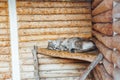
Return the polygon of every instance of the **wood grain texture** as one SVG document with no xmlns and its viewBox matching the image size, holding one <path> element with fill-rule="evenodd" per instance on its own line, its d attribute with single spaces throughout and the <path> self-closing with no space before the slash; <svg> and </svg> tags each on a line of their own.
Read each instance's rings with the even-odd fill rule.
<svg viewBox="0 0 120 80">
<path fill-rule="evenodd" d="M 42 2 L 38 1 L 40 2 L 32 1 L 17 1 L 17 7 L 24 7 L 22 6 L 27 7 L 32 7 L 37 8 L 35 7 L 39 8 L 37 7 L 41 8 L 45 8 L 48 7 L 46 8 L 57 7 L 88 7 L 92 5 L 88 2 L 49 2 L 51 1 L 47 2 Z"/>
<path fill-rule="evenodd" d="M 100 23 L 97 23 L 93 25 L 93 29 L 94 29 L 99 32 L 109 36 L 112 36 L 113 32 L 113 28 L 111 23 L 102 23 L 104 24 Z"/>
<path fill-rule="evenodd" d="M 92 11 L 92 15 L 94 15 L 94 16 L 98 14 L 102 13 L 113 8 L 112 4 L 113 6 L 113 0 L 108 0 L 110 1 L 106 0 L 104 0 Z"/>
<path fill-rule="evenodd" d="M 108 10 L 110 11 L 107 11 L 98 15 L 94 16 L 92 19 L 92 20 L 94 23 L 101 22 L 105 23 L 106 22 L 112 22 L 112 10 Z"/>
<path fill-rule="evenodd" d="M 94 43 L 95 41 L 96 46 L 99 50 L 109 62 L 112 62 L 112 57 L 113 51 L 109 49 L 96 39 L 93 39 Z"/>
<path fill-rule="evenodd" d="M 56 14 L 52 15 L 18 15 L 18 18 L 17 18 L 19 22 L 33 21 L 39 22 L 40 21 L 64 21 L 69 20 L 67 21 L 81 20 L 91 20 L 91 15 L 89 14 L 70 14 L 64 15 L 66 14 L 61 14 L 55 15 Z M 0 17 L 0 19 L 1 19 L 1 18 Z"/>
<path fill-rule="evenodd" d="M 111 49 L 113 49 L 113 37 L 107 36 L 95 31 L 93 31 L 93 35 L 101 42 L 106 46 Z"/>
<path fill-rule="evenodd" d="M 19 29 L 19 36 L 24 36 L 37 35 L 58 35 L 62 34 L 60 35 L 65 34 L 77 34 L 82 33 L 80 34 L 86 33 L 90 33 L 92 31 L 91 28 L 92 27 L 74 27 L 76 28 L 72 27 L 74 28 L 47 28 L 33 29 Z"/>
<path fill-rule="evenodd" d="M 113 75 L 114 65 L 106 60 L 107 59 L 103 59 L 103 64 L 105 69 L 110 76 L 112 76 Z"/>
<path fill-rule="evenodd" d="M 29 14 L 34 15 L 39 15 L 37 14 L 41 15 L 39 14 L 43 15 L 42 14 L 46 15 L 50 14 L 48 15 L 53 14 L 69 14 L 82 13 L 90 13 L 91 12 L 90 8 L 17 8 L 17 11 L 18 15 L 25 15 Z"/>
<path fill-rule="evenodd" d="M 49 55 L 50 56 L 63 58 L 74 59 L 82 60 L 89 61 L 90 61 L 90 62 L 94 60 L 96 56 L 95 53 L 85 54 L 87 53 L 82 53 L 70 54 L 69 52 L 65 52 L 61 51 L 62 52 L 52 50 L 44 49 L 39 48 L 38 51 L 39 54 Z"/>
<path fill-rule="evenodd" d="M 8 9 L 6 8 L 0 8 L 0 16 L 3 16 L 8 15 Z"/>
<path fill-rule="evenodd" d="M 9 23 L 7 22 L 2 23 L 4 22 L 0 23 L 0 29 L 8 29 L 9 27 Z"/>
<path fill-rule="evenodd" d="M 103 0 L 94 0 L 92 3 L 92 9 L 96 8 Z"/>
<path fill-rule="evenodd" d="M 100 72 L 98 73 L 102 75 L 101 76 L 102 80 L 113 80 L 113 79 L 106 71 L 103 65 L 98 65 L 100 66 L 96 66 L 96 69 Z"/>
<path fill-rule="evenodd" d="M 47 27 L 52 28 L 68 27 L 77 27 L 75 26 L 80 27 L 81 27 L 85 26 L 83 27 L 87 26 L 91 26 L 91 24 L 92 26 L 91 21 L 55 21 L 53 22 L 38 22 L 40 23 L 36 22 L 19 22 L 18 24 L 18 28 L 23 29 L 37 28 L 49 28 Z"/>
<path fill-rule="evenodd" d="M 8 22 L 9 20 L 8 21 L 8 16 L 0 16 L 0 23 L 4 22 Z"/>
</svg>

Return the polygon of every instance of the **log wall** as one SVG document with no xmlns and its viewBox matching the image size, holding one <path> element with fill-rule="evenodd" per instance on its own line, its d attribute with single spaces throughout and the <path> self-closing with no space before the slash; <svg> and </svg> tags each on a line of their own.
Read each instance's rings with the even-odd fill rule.
<svg viewBox="0 0 120 80">
<path fill-rule="evenodd" d="M 119 19 L 120 21 L 120 1 L 118 0 L 112 0 L 106 1 L 108 0 L 101 0 L 103 1 L 99 2 L 99 5 L 94 8 L 93 8 L 92 12 L 93 18 L 92 17 L 93 25 L 93 36 L 96 38 L 92 41 L 94 41 L 96 45 L 100 52 L 104 55 L 103 64 L 97 66 L 93 71 L 95 77 L 97 76 L 101 76 L 103 78 L 99 80 L 103 80 L 119 80 L 120 78 L 119 73 L 120 75 L 120 67 L 119 63 L 120 51 L 120 38 L 119 40 L 120 36 L 119 31 L 120 30 L 119 26 L 120 22 Z M 98 75 L 98 73 L 96 76 L 95 72 L 97 73 L 97 72 L 101 73 Z M 94 0 L 93 4 L 98 1 L 96 0 Z M 104 70 L 104 73 L 101 71 Z M 98 80 L 100 79 L 98 77 Z M 99 69 L 102 68 L 101 70 Z"/>
<path fill-rule="evenodd" d="M 45 1 L 47 2 L 34 1 L 22 0 L 18 0 L 17 3 L 17 8 L 19 33 L 19 47 L 20 57 L 21 75 L 21 79 L 24 80 L 35 80 L 34 72 L 33 59 L 32 51 L 31 51 L 34 45 L 38 46 L 42 48 L 46 48 L 48 43 L 46 42 L 49 40 L 58 39 L 56 38 L 64 37 L 68 38 L 69 37 L 77 37 L 90 38 L 91 36 L 91 25 L 92 27 L 91 20 L 91 4 L 89 1 L 91 0 L 85 0 L 81 2 L 77 1 L 78 2 L 59 2 L 61 1 L 55 2 L 51 2 Z M 39 61 L 39 72 L 41 80 L 72 80 L 79 79 L 79 77 L 88 65 L 88 63 L 82 61 L 74 60 L 63 59 L 55 58 L 47 56 L 41 55 L 40 54 L 38 55 Z M 91 75 L 86 79 L 92 80 L 92 76 Z"/>
<path fill-rule="evenodd" d="M 11 60 L 10 45 L 10 36 L 9 25 L 9 21 L 8 8 L 8 4 L 7 0 L 1 0 L 0 3 L 0 80 L 8 80 L 9 79 L 10 80 L 11 78 L 12 71 L 11 68 Z"/>
</svg>

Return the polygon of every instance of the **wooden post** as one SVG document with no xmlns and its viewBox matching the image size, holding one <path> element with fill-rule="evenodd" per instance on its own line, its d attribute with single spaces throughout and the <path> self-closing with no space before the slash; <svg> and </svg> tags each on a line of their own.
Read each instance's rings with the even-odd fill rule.
<svg viewBox="0 0 120 80">
<path fill-rule="evenodd" d="M 32 51 L 34 62 L 34 72 L 35 80 L 40 80 L 39 75 L 39 67 L 37 54 L 37 46 L 34 46 L 34 49 Z"/>
<path fill-rule="evenodd" d="M 84 72 L 80 78 L 79 80 L 85 80 L 87 76 L 94 67 L 103 59 L 103 55 L 101 54 L 99 54 L 96 58 L 88 67 Z"/>
</svg>

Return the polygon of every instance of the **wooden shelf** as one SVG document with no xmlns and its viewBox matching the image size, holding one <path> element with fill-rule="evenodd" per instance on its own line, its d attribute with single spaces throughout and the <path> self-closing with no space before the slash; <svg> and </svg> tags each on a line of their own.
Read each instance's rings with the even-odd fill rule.
<svg viewBox="0 0 120 80">
<path fill-rule="evenodd" d="M 37 52 L 38 50 L 38 54 L 41 54 L 49 56 L 63 58 L 74 59 L 86 61 L 90 62 L 94 61 L 94 60 L 98 54 L 96 52 L 86 53 L 71 53 L 63 51 L 47 50 L 49 49 L 43 48 L 38 48 Z"/>
</svg>

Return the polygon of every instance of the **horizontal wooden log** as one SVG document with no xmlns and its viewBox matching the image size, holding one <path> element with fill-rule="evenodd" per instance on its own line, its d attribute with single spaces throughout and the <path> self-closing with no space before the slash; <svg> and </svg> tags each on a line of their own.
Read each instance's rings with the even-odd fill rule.
<svg viewBox="0 0 120 80">
<path fill-rule="evenodd" d="M 84 61 L 77 60 L 65 59 L 50 57 L 52 58 L 40 58 L 39 57 L 38 62 L 41 66 L 41 64 L 65 64 L 74 63 L 78 63 L 78 64 L 83 62 Z M 20 62 L 21 65 L 33 65 L 34 64 L 33 59 L 21 59 Z"/>
<path fill-rule="evenodd" d="M 95 39 L 93 40 L 96 45 L 96 46 L 99 50 L 109 62 L 112 62 L 112 57 L 113 51 L 109 49 L 100 42 L 97 40 Z"/>
<path fill-rule="evenodd" d="M 39 72 L 40 76 L 39 74 L 40 78 L 52 78 L 65 77 L 73 77 L 80 76 L 82 74 L 83 70 L 59 70 L 57 71 L 41 71 Z M 28 72 L 22 72 L 21 75 L 22 78 L 34 78 L 34 72 L 29 72 L 29 75 Z"/>
<path fill-rule="evenodd" d="M 48 40 L 43 40 L 45 41 L 34 41 L 24 42 L 20 42 L 19 45 L 20 48 L 33 47 L 34 45 L 38 46 L 42 48 L 47 48 L 48 44 Z M 43 43 L 44 43 L 44 44 L 43 45 Z"/>
<path fill-rule="evenodd" d="M 106 46 L 111 49 L 113 49 L 113 43 L 112 45 L 113 41 L 113 37 L 106 36 L 102 34 L 95 31 L 93 31 L 93 35 L 101 42 Z"/>
<path fill-rule="evenodd" d="M 0 8 L 4 8 L 9 6 L 8 5 L 7 2 L 0 2 Z"/>
<path fill-rule="evenodd" d="M 49 34 L 54 35 L 67 34 L 75 34 L 76 33 L 77 34 L 82 33 L 80 34 L 86 33 L 90 33 L 92 29 L 90 28 L 92 27 L 79 27 L 81 28 L 77 27 L 75 28 L 47 28 L 33 29 L 19 29 L 19 36 L 24 36 L 37 35 L 51 35 Z"/>
<path fill-rule="evenodd" d="M 92 3 L 92 9 L 96 8 L 103 0 L 94 0 Z"/>
<path fill-rule="evenodd" d="M 56 20 L 61 21 L 62 20 L 63 21 L 70 20 L 74 21 L 72 20 L 91 20 L 91 15 L 89 14 L 70 14 L 72 15 L 69 14 L 67 15 L 18 15 L 18 21 L 22 22 L 27 21 L 38 21 L 36 22 L 41 21 L 58 21 Z"/>
<path fill-rule="evenodd" d="M 0 41 L 10 41 L 10 35 L 5 35 L 7 34 L 3 35 L 0 35 Z M 1 29 L 0 31 L 2 31 Z M 6 32 L 6 31 L 5 30 L 5 32 Z"/>
<path fill-rule="evenodd" d="M 0 23 L 4 22 L 8 22 L 9 21 L 8 16 L 0 16 Z"/>
<path fill-rule="evenodd" d="M 100 66 L 96 66 L 96 69 L 100 72 L 98 73 L 102 75 L 101 76 L 102 80 L 113 80 L 113 79 L 106 71 L 103 65 L 98 65 Z"/>
<path fill-rule="evenodd" d="M 112 36 L 113 32 L 112 24 L 110 23 L 97 23 L 93 25 L 93 29 L 94 29 L 99 32 L 109 36 Z"/>
<path fill-rule="evenodd" d="M 117 2 L 113 9 L 113 18 L 117 18 L 116 19 L 120 18 L 120 2 Z"/>
<path fill-rule="evenodd" d="M 82 1 L 87 2 L 91 2 L 91 0 L 76 0 L 78 1 L 70 0 L 49 0 L 51 1 L 47 0 L 43 0 L 39 2 L 45 1 L 43 2 L 49 2 L 47 1 L 52 2 L 81 2 Z M 19 1 L 31 1 L 29 0 L 16 0 Z M 40 1 L 38 0 L 33 0 L 36 1 Z M 5 1 L 6 1 L 7 0 L 5 0 Z"/>
<path fill-rule="evenodd" d="M 70 70 L 74 69 L 78 69 L 83 70 L 89 65 L 87 64 L 83 64 L 85 63 L 78 64 L 75 63 L 71 64 L 47 64 L 41 65 L 39 66 L 39 70 L 42 71 L 53 70 L 51 71 L 58 70 L 69 70 L 72 69 Z M 34 66 L 32 65 L 22 65 L 21 67 L 21 71 L 27 71 L 25 72 L 30 71 L 34 71 Z"/>
<path fill-rule="evenodd" d="M 42 2 L 38 1 L 40 2 L 32 1 L 27 2 L 29 1 L 18 1 L 17 3 L 17 7 L 24 7 L 22 6 L 27 7 L 34 7 L 35 9 L 35 7 L 39 8 L 37 7 L 44 8 L 51 7 L 49 8 L 54 7 L 89 7 L 90 5 L 90 3 L 88 2 Z"/>
<path fill-rule="evenodd" d="M 7 35 L 11 32 L 10 31 L 9 29 L 0 29 L 0 35 Z"/>
<path fill-rule="evenodd" d="M 65 38 L 76 37 L 86 38 L 90 38 L 91 37 L 91 33 L 79 33 L 75 34 L 68 34 L 54 35 L 40 35 L 26 36 L 21 36 L 19 39 L 20 42 L 24 42 L 35 41 L 50 40 L 61 38 Z"/>
<path fill-rule="evenodd" d="M 115 51 L 112 55 L 112 60 L 113 64 L 117 66 L 119 69 L 120 67 L 120 53 L 117 51 Z"/>
<path fill-rule="evenodd" d="M 3 80 L 8 80 L 12 77 L 11 72 L 3 72 L 5 73 L 0 73 L 0 79 Z"/>
<path fill-rule="evenodd" d="M 3 22 L 5 23 L 0 23 L 0 29 L 5 29 L 9 28 L 9 26 L 8 22 Z"/>
<path fill-rule="evenodd" d="M 106 60 L 107 59 L 103 59 L 103 64 L 105 69 L 110 76 L 112 76 L 114 67 L 114 65 Z"/>
<path fill-rule="evenodd" d="M 115 80 L 119 80 L 120 78 L 120 69 L 119 68 L 115 68 L 113 72 L 113 79 Z"/>
<path fill-rule="evenodd" d="M 0 61 L 0 68 L 6 68 L 11 67 L 11 63 L 10 62 Z"/>
<path fill-rule="evenodd" d="M 11 55 L 0 55 L 0 61 L 6 61 L 10 62 L 11 60 Z"/>
<path fill-rule="evenodd" d="M 39 15 L 37 14 L 41 15 L 39 14 L 43 15 L 42 14 L 46 15 L 51 14 L 73 14 L 78 13 L 76 14 L 81 13 L 90 13 L 91 12 L 90 8 L 17 8 L 17 11 L 18 15 L 29 15 L 27 14 L 32 15 L 34 14 Z"/>
<path fill-rule="evenodd" d="M 91 26 L 91 24 L 92 26 L 91 21 L 57 21 L 53 22 L 20 22 L 18 23 L 18 27 L 22 29 L 26 29 L 27 27 L 27 29 L 34 28 L 49 28 L 47 27 L 51 28 L 55 28 L 66 27 L 78 27 L 87 26 Z"/>
<path fill-rule="evenodd" d="M 104 0 L 92 11 L 92 15 L 96 15 L 102 13 L 111 9 L 112 9 L 113 5 L 112 7 L 113 3 L 113 0 L 108 0 L 110 1 L 106 0 Z"/>
<path fill-rule="evenodd" d="M 10 47 L 0 47 L 0 51 L 1 49 L 0 54 L 0 55 L 2 54 L 5 55 L 3 54 L 7 55 L 5 54 L 10 54 Z"/>
<path fill-rule="evenodd" d="M 0 68 L 0 73 L 4 73 L 7 72 L 5 73 L 11 72 L 11 67 L 6 67 L 4 68 Z"/>
<path fill-rule="evenodd" d="M 90 54 L 86 53 L 80 53 L 70 54 L 69 52 L 61 51 L 50 50 L 42 48 L 39 48 L 38 50 L 38 54 L 49 55 L 47 56 L 57 57 L 71 59 L 75 59 L 87 61 L 91 62 L 95 59 L 96 55 L 96 53 L 88 53 Z"/>
<path fill-rule="evenodd" d="M 9 47 L 10 45 L 10 41 L 0 41 L 0 47 Z"/>
<path fill-rule="evenodd" d="M 0 16 L 8 15 L 8 8 L 0 8 Z"/>
<path fill-rule="evenodd" d="M 115 21 L 117 22 L 113 22 L 113 31 L 119 34 L 120 34 L 120 21 Z"/>
<path fill-rule="evenodd" d="M 94 16 L 92 20 L 94 22 L 105 22 L 103 23 L 108 22 L 112 22 L 112 10 L 110 10 L 108 11 L 103 13 L 99 15 Z"/>
</svg>

